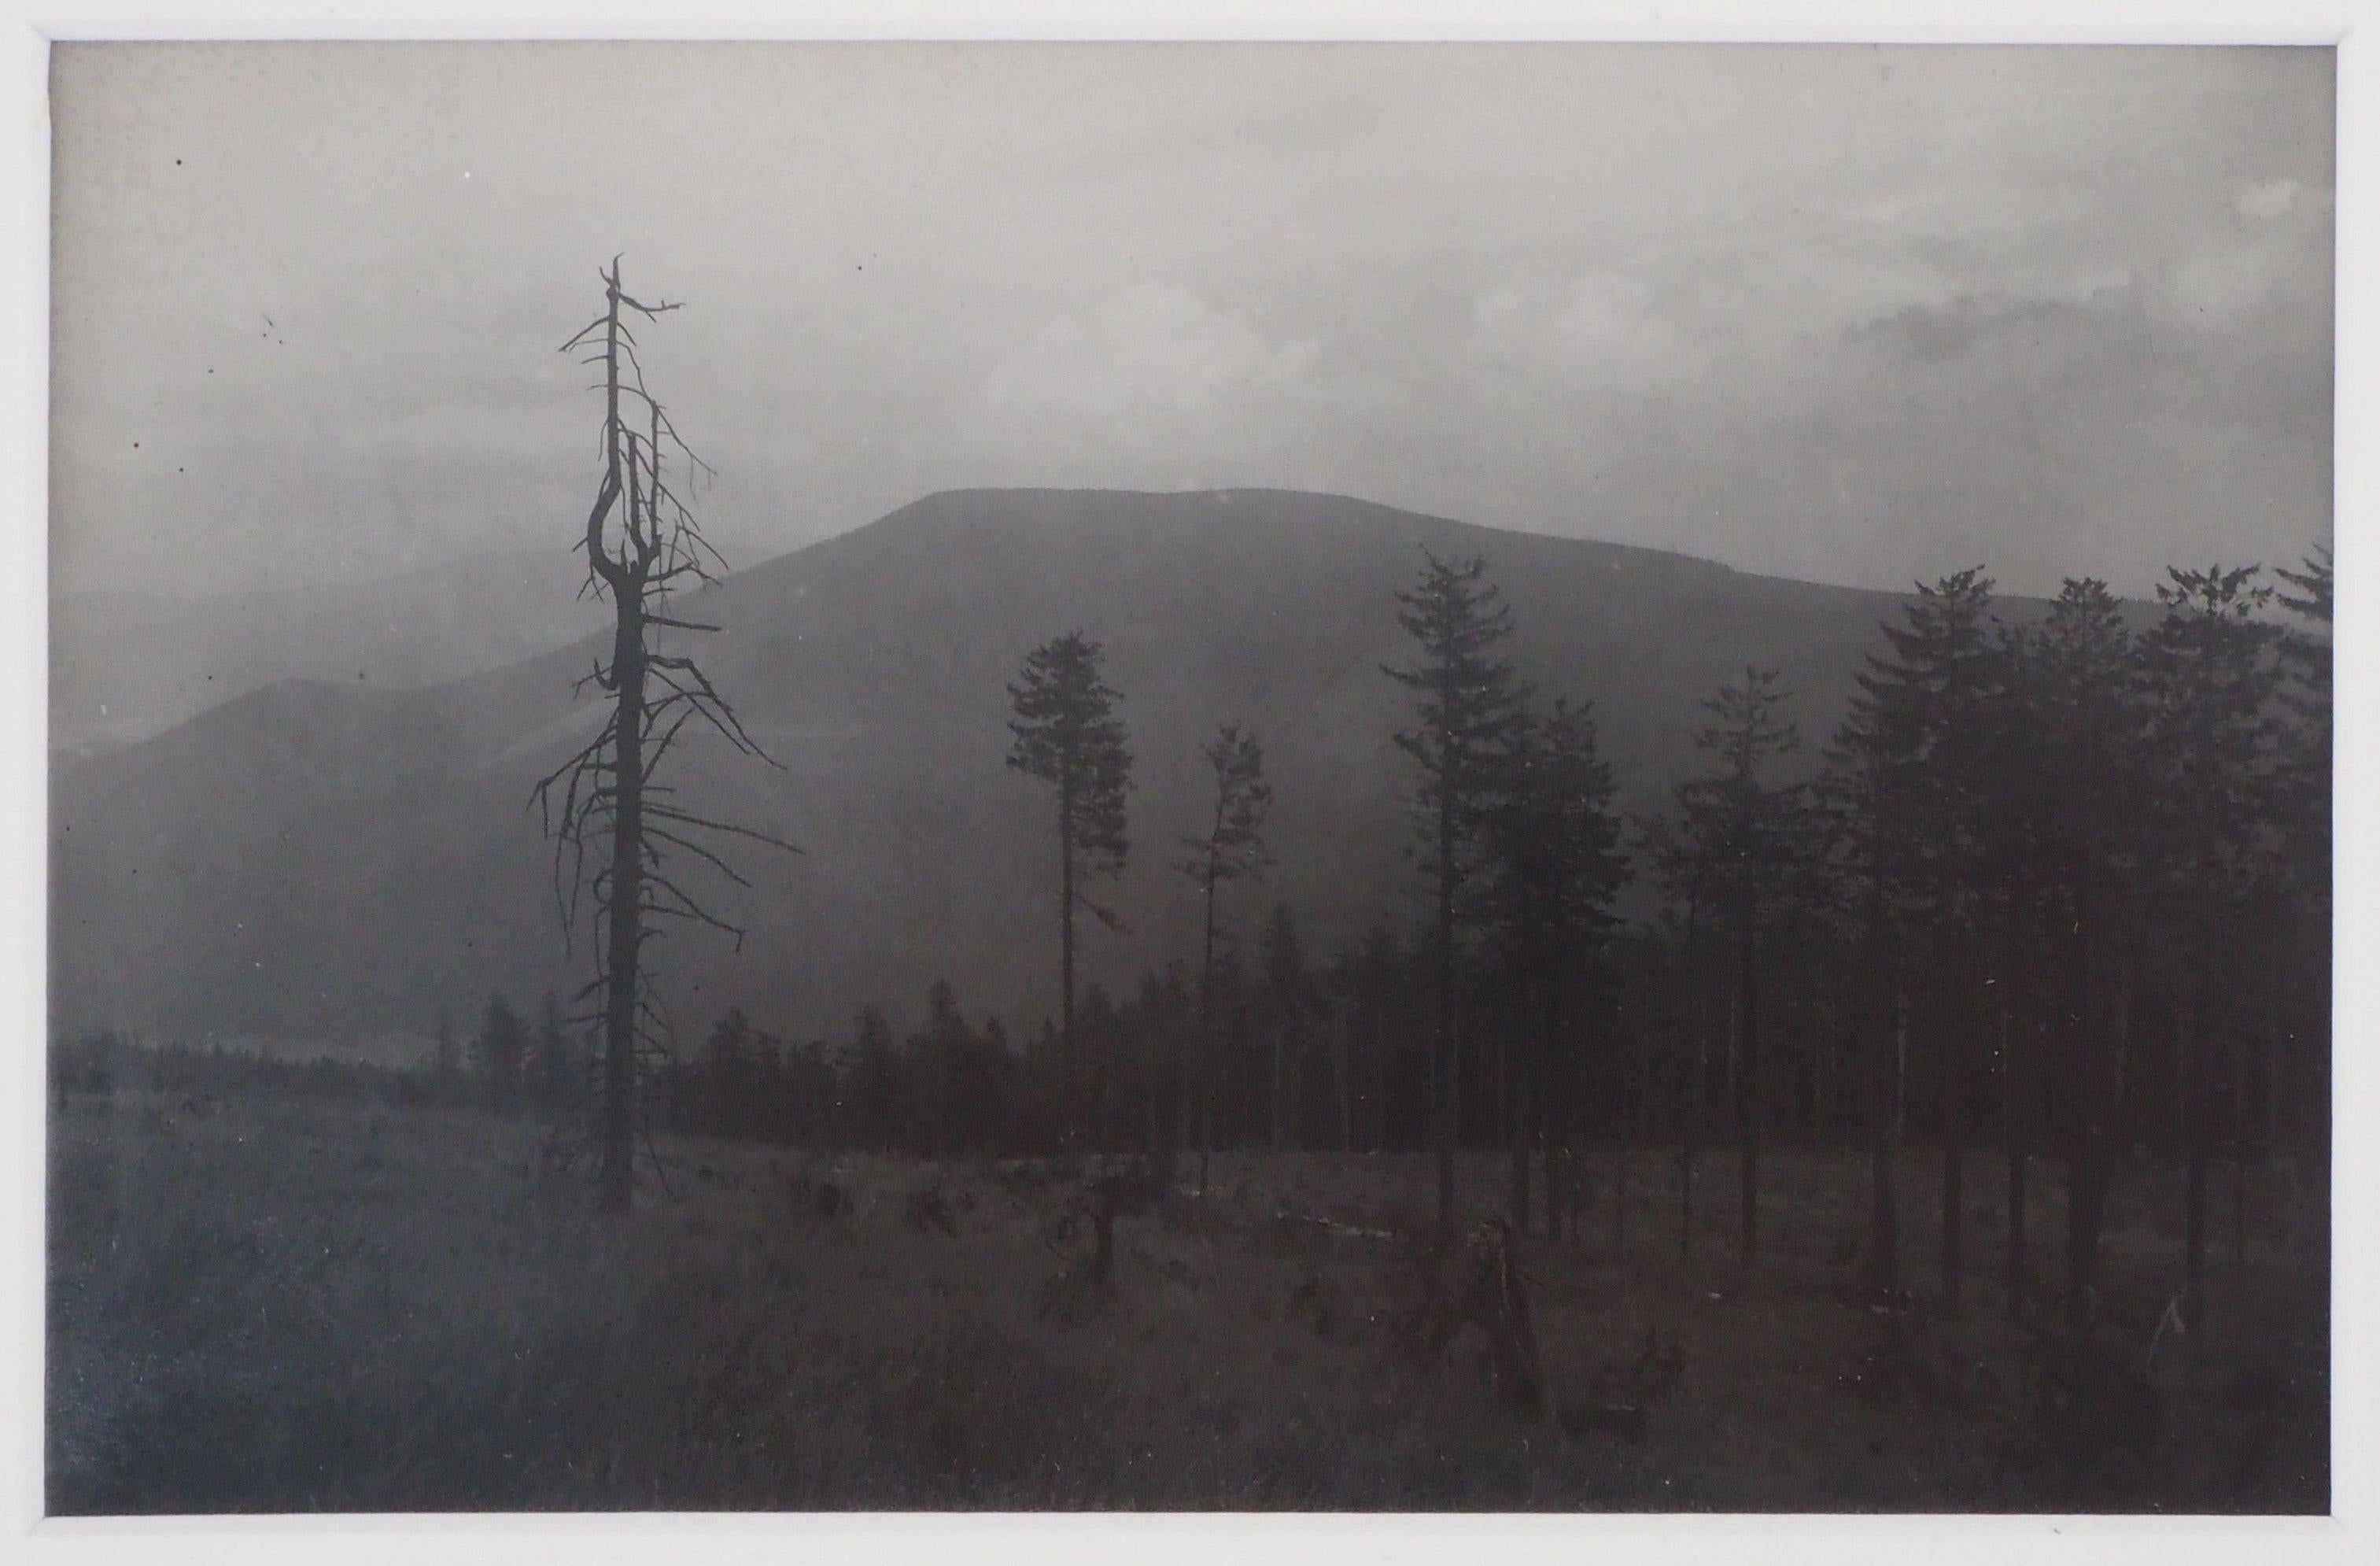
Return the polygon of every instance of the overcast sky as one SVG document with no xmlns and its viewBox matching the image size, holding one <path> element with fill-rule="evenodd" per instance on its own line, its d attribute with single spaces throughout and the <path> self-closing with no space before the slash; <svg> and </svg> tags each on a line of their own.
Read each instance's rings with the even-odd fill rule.
<svg viewBox="0 0 2380 1566">
<path fill-rule="evenodd" d="M 592 491 L 595 402 L 556 347 L 601 306 L 597 265 L 622 250 L 630 291 L 687 302 L 647 336 L 650 377 L 721 477 L 706 505 L 714 536 L 744 564 L 860 524 L 929 491 L 969 484 L 1328 489 L 1473 520 L 1673 548 L 1763 572 L 1888 588 L 1983 561 L 2014 591 L 2091 572 L 2143 592 L 2164 561 L 2293 560 L 2330 533 L 2332 55 L 2313 50 L 1657 47 L 1653 46 L 62 45 L 55 55 L 54 564 L 59 586 L 185 590 L 385 572 L 487 551 L 569 546 Z"/>
</svg>

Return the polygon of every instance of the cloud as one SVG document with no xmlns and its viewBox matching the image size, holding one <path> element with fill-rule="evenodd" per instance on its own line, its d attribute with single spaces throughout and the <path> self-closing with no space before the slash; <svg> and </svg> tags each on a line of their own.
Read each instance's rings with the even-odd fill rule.
<svg viewBox="0 0 2380 1566">
<path fill-rule="evenodd" d="M 1143 283 L 1114 293 L 1087 314 L 1050 322 L 988 375 L 978 396 L 978 409 L 996 426 L 1019 430 L 1093 429 L 1140 448 L 1161 448 L 1232 419 L 1251 404 L 1299 398 L 1312 382 L 1320 350 L 1311 340 L 1275 341 L 1184 287 Z"/>
<path fill-rule="evenodd" d="M 1473 307 L 1469 347 L 1473 359 L 1500 371 L 1549 379 L 1573 386 L 1600 386 L 1621 390 L 1652 388 L 1686 380 L 1700 372 L 1706 356 L 1658 305 L 1652 286 L 1639 276 L 1616 269 L 1592 269 L 1559 281 L 1498 287 L 1480 296 Z"/>
<path fill-rule="evenodd" d="M 2079 334 L 2096 333 L 2109 322 L 2131 313 L 2136 301 L 2131 270 L 2112 264 L 2016 270 L 2000 282 L 1933 301 L 1906 305 L 1889 314 L 1856 323 L 1845 330 L 1846 342 L 1881 349 L 1917 364 L 1936 364 L 1970 355 L 1988 342 L 2003 341 L 2026 349 L 2053 350 Z"/>
<path fill-rule="evenodd" d="M 2283 177 L 2262 183 L 2250 185 L 2240 190 L 2235 200 L 2235 207 L 2243 217 L 2258 221 L 2269 222 L 2284 216 L 2294 208 L 2302 190 L 2297 179 Z"/>
</svg>

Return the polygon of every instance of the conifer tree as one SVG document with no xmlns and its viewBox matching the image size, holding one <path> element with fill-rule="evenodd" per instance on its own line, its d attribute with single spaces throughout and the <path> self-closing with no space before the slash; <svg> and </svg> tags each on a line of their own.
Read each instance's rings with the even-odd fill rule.
<svg viewBox="0 0 2380 1566">
<path fill-rule="evenodd" d="M 1399 623 L 1415 643 L 1413 664 L 1383 671 L 1415 697 L 1415 722 L 1394 737 L 1421 774 L 1414 811 L 1432 903 L 1437 1013 L 1433 1050 L 1431 1136 L 1437 1169 L 1438 1227 L 1441 1240 L 1451 1236 L 1455 1220 L 1453 1152 L 1459 1122 L 1456 981 L 1463 904 L 1475 868 L 1479 829 L 1495 797 L 1508 736 L 1517 716 L 1519 697 L 1512 669 L 1498 650 L 1511 634 L 1510 613 L 1477 557 L 1450 564 L 1425 549 L 1422 573 L 1415 587 L 1397 595 Z"/>
<path fill-rule="evenodd" d="M 1869 1170 L 1869 1237 L 1866 1251 L 1866 1283 L 1876 1298 L 1888 1299 L 1900 1287 L 1899 1206 L 1896 1186 L 1899 1058 L 1895 1044 L 1906 985 L 1902 906 L 1915 856 L 1913 712 L 1874 681 L 1871 671 L 1826 753 L 1827 770 L 1819 783 L 1839 895 L 1855 942 L 1849 1009 L 1861 1063 Z"/>
<path fill-rule="evenodd" d="M 1487 820 L 1490 850 L 1484 888 L 1487 922 L 1513 973 L 1536 992 L 1534 1050 L 1515 1050 L 1508 1072 L 1507 1126 L 1512 1159 L 1512 1207 L 1515 1229 L 1527 1229 L 1530 1139 L 1547 1149 L 1547 1220 L 1549 1235 L 1560 1237 L 1550 1135 L 1566 1133 L 1571 1119 L 1565 1099 L 1572 1086 L 1562 1038 L 1566 989 L 1616 924 L 1609 906 L 1630 874 L 1611 802 L 1615 783 L 1599 752 L 1591 708 L 1559 698 L 1542 714 L 1523 710 L 1507 735 L 1500 791 Z"/>
<path fill-rule="evenodd" d="M 1226 722 L 1202 752 L 1212 771 L 1215 794 L 1211 816 L 1204 834 L 1181 840 L 1186 852 L 1175 868 L 1198 887 L 1202 901 L 1202 941 L 1198 986 L 1197 1061 L 1195 1089 L 1184 1077 L 1184 1115 L 1195 1097 L 1199 1153 L 1199 1190 L 1205 1190 L 1214 1137 L 1217 1079 L 1214 991 L 1219 941 L 1228 940 L 1229 929 L 1220 906 L 1220 893 L 1230 881 L 1242 879 L 1260 880 L 1273 856 L 1262 832 L 1272 796 L 1258 741 L 1237 724 Z"/>
<path fill-rule="evenodd" d="M 1678 798 L 1682 834 L 1701 864 L 1699 883 L 1721 913 L 1732 942 L 1738 1048 L 1732 1102 L 1740 1153 L 1740 1243 L 1747 1264 L 1757 1255 L 1762 1043 L 1761 930 L 1798 857 L 1807 851 L 1804 790 L 1771 780 L 1773 762 L 1799 747 L 1798 727 L 1779 711 L 1788 698 L 1775 669 L 1748 667 L 1741 683 L 1726 684 L 1705 706 L 1712 720 L 1696 736 L 1696 747 L 1714 759 L 1714 771 L 1679 786 Z"/>
<path fill-rule="evenodd" d="M 1112 912 L 1088 896 L 1091 882 L 1121 876 L 1127 857 L 1126 810 L 1133 761 L 1124 727 L 1114 712 L 1119 693 L 1103 683 L 1100 645 L 1077 630 L 1055 637 L 1028 653 L 1018 682 L 1008 686 L 1016 718 L 1009 724 L 1014 740 L 1006 765 L 1051 785 L 1056 796 L 1060 865 L 1061 997 L 1060 1068 L 1070 1106 L 1065 1123 L 1070 1142 L 1081 1135 L 1076 1099 L 1079 1078 L 1075 1032 L 1075 917 L 1085 908 L 1111 929 L 1119 923 Z"/>
<path fill-rule="evenodd" d="M 2282 812 L 2273 707 L 2282 671 L 2269 652 L 2275 628 L 2259 617 L 2274 589 L 2253 585 L 2260 567 L 2172 569 L 2157 594 L 2165 613 L 2143 642 L 2150 711 L 2148 741 L 2155 839 L 2152 872 L 2163 890 L 2162 905 L 2183 951 L 2177 1104 L 2185 1175 L 2183 1324 L 2203 1337 L 2206 1310 L 2204 1265 L 2216 1074 L 2225 1064 L 2221 996 L 2217 991 L 2228 923 L 2245 910 L 2267 865 L 2267 836 Z"/>
<path fill-rule="evenodd" d="M 2331 883 L 2334 732 L 2332 708 L 2333 569 L 2328 550 L 2315 550 L 2298 571 L 2279 570 L 2277 575 L 2297 591 L 2277 593 L 2278 601 L 2304 623 L 2283 635 L 2279 649 L 2289 676 L 2280 698 L 2293 719 L 2285 725 L 2282 757 L 2285 828 L 2281 844 L 2284 915 L 2273 924 L 2274 950 L 2268 979 L 2273 996 L 2266 1046 L 2267 1147 L 2278 1144 L 2287 1093 L 2282 1048 L 2288 1009 L 2311 1002 L 2316 1014 L 2327 1016 L 2332 887 Z M 2306 952 L 2323 952 L 2324 962 L 2312 967 L 2303 959 Z M 2301 1070 L 2310 1062 L 2301 1056 L 2296 1063 Z"/>
<path fill-rule="evenodd" d="M 1989 733 L 1987 710 L 1998 672 L 1990 619 L 1993 582 L 1972 567 L 1921 585 L 1900 624 L 1881 626 L 1889 655 L 1870 658 L 1858 685 L 1884 714 L 1904 785 L 1897 796 L 1904 858 L 1895 867 L 1909 923 L 1930 937 L 1949 1005 L 1936 1033 L 1943 1153 L 1941 1277 L 1944 1298 L 1956 1307 L 1963 1284 L 1963 1155 L 1969 1080 L 1983 970 L 1975 954 L 1986 883 L 1981 809 Z"/>
<path fill-rule="evenodd" d="M 2141 817 L 2146 804 L 2141 771 L 2144 712 L 2135 665 L 2135 647 L 2119 602 L 2097 578 L 2069 578 L 2030 641 L 2029 759 L 2041 808 L 2037 826 L 2047 927 L 2064 937 L 2055 941 L 2058 994 L 2052 1011 L 2063 1067 L 2056 1132 L 2068 1161 L 2066 1260 L 2068 1309 L 2082 1312 L 2094 1285 L 2116 1133 L 2117 1095 L 2109 1047 L 2095 1000 L 2095 977 L 2113 943 L 2123 937 L 2130 876 L 2138 856 Z"/>
</svg>

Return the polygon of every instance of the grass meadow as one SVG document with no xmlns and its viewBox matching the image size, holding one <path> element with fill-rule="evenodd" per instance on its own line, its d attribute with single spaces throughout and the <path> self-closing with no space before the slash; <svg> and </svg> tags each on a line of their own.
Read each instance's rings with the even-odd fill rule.
<svg viewBox="0 0 2380 1566">
<path fill-rule="evenodd" d="M 1850 1156 L 1774 1151 L 1759 1269 L 1735 1263 L 1730 1156 L 1706 1153 L 1695 1183 L 1700 1231 L 1681 1262 L 1675 1158 L 1636 1152 L 1622 1246 L 1611 1242 L 1610 1148 L 1591 1153 L 1584 1239 L 1516 1243 L 1548 1381 L 1583 1398 L 1621 1381 L 1648 1329 L 1674 1336 L 1683 1367 L 1632 1430 L 1572 1432 L 1497 1397 L 1475 1329 L 1429 1356 L 1408 1328 L 1430 1294 L 1428 1160 L 1419 1156 L 1219 1155 L 1204 1197 L 1180 1192 L 1115 1223 L 1112 1273 L 1098 1286 L 1064 1184 L 1008 1165 L 819 1157 L 771 1146 L 665 1141 L 625 1220 L 593 1214 L 585 1180 L 540 1157 L 543 1128 L 456 1111 L 122 1091 L 73 1096 L 52 1115 L 46 1496 L 53 1513 L 489 1510 L 1167 1509 L 2319 1511 L 2327 1509 L 2327 1277 L 2318 1171 L 2280 1163 L 2250 1180 L 2241 1253 L 2218 1206 L 2212 1330 L 2182 1354 L 2161 1343 L 2152 1370 L 2162 1413 L 2144 1440 L 2114 1442 L 2058 1419 L 2040 1395 L 2043 1346 L 2006 1308 L 1997 1159 L 1970 1166 L 1968 1296 L 1955 1315 L 1934 1299 L 1935 1157 L 1913 1148 L 1901 1174 L 1910 1303 L 1885 1312 L 1856 1293 L 1865 1186 Z M 2141 1366 L 2179 1274 L 2179 1201 L 2171 1171 L 2131 1167 L 2118 1184 L 2101 1335 L 2108 1354 Z M 2054 1281 L 2059 1184 L 2044 1163 L 2029 1219 L 2045 1294 Z M 1481 1155 L 1463 1170 L 1463 1194 L 1483 1213 L 1501 1201 L 1500 1160 Z M 946 1224 L 920 1220 L 911 1197 L 939 1179 Z M 848 1193 L 847 1210 L 823 1213 L 816 1182 Z"/>
</svg>

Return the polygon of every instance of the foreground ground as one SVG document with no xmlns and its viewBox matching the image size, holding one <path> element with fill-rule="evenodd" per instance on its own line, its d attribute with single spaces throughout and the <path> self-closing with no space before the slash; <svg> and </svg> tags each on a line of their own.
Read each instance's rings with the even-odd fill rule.
<svg viewBox="0 0 2380 1566">
<path fill-rule="evenodd" d="M 2111 1441 L 2044 1411 L 2041 1344 L 2005 1308 L 1996 1170 L 1970 1172 L 1972 1281 L 1960 1313 L 1931 1298 L 1937 1189 L 1914 1156 L 1903 1180 L 1913 1300 L 1885 1312 L 1855 1295 L 1863 1184 L 1848 1157 L 1778 1153 L 1760 1270 L 1735 1265 L 1727 1156 L 1702 1163 L 1693 1259 L 1680 1263 L 1674 1160 L 1637 1157 L 1624 1246 L 1613 1248 L 1607 1151 L 1598 1152 L 1586 1241 L 1519 1248 L 1548 1377 L 1563 1401 L 1641 1402 L 1642 1427 L 1572 1433 L 1497 1398 L 1475 1328 L 1436 1357 L 1416 1352 L 1410 1325 L 1429 1303 L 1426 1159 L 1312 1155 L 1219 1157 L 1206 1197 L 1177 1196 L 1116 1223 L 1112 1278 L 1090 1281 L 1088 1226 L 1063 1221 L 1071 1188 L 1011 1167 L 807 1157 L 764 1147 L 664 1144 L 669 1189 L 650 1183 L 625 1221 L 590 1214 L 584 1180 L 540 1159 L 539 1128 L 443 1111 L 143 1096 L 75 1098 L 53 1117 L 47 1493 L 53 1512 L 362 1510 L 924 1508 L 2318 1511 L 2327 1507 L 2326 1268 L 2313 1174 L 2283 1164 L 2252 1182 L 2241 1265 L 2219 1208 L 2215 1329 L 2185 1357 L 2161 1343 L 2152 1371 L 2161 1412 L 2138 1442 Z M 2140 1367 L 2173 1288 L 2178 1237 L 2168 1174 L 2132 1171 L 2119 1194 L 2103 1317 L 2108 1354 Z M 1675 1338 L 1682 1372 L 1658 1390 L 1624 1392 L 1649 1329 Z M 2059 1214 L 2047 1170 L 2029 1220 L 2046 1268 Z M 1501 1190 L 1488 1159 L 1465 1168 L 1464 1190 L 1483 1212 Z M 940 1175 L 947 1229 L 910 1198 Z M 820 1184 L 848 1194 L 848 1210 L 823 1213 Z"/>
</svg>

